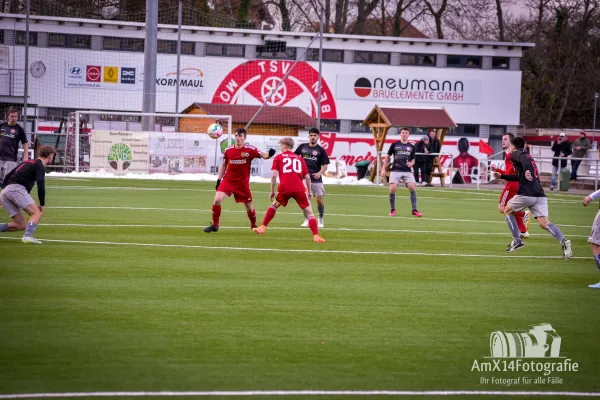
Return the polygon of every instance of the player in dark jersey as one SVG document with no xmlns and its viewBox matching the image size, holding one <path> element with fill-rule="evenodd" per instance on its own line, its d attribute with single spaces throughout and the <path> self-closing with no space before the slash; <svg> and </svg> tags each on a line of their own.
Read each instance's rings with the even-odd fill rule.
<svg viewBox="0 0 600 400">
<path fill-rule="evenodd" d="M 514 149 L 511 153 L 510 158 L 516 172 L 516 175 L 508 175 L 495 172 L 496 177 L 510 181 L 518 181 L 519 185 L 516 195 L 510 200 L 505 208 L 505 214 L 508 226 L 513 236 L 513 240 L 506 249 L 507 252 L 512 252 L 524 247 L 520 237 L 520 233 L 515 218 L 514 214 L 527 208 L 531 211 L 533 216 L 537 219 L 540 226 L 551 234 L 562 246 L 564 259 L 567 260 L 572 256 L 571 241 L 565 238 L 559 227 L 549 221 L 548 202 L 545 194 L 539 179 L 539 171 L 533 158 L 528 152 L 524 151 L 525 146 L 525 142 L 523 138 L 517 137 L 512 140 L 512 144 Z"/>
<path fill-rule="evenodd" d="M 308 169 L 304 159 L 291 151 L 294 145 L 293 138 L 285 138 L 280 140 L 280 145 L 281 153 L 274 158 L 272 166 L 271 188 L 269 198 L 273 203 L 268 209 L 264 218 L 261 226 L 257 228 L 253 228 L 253 231 L 259 234 L 264 234 L 270 221 L 274 218 L 276 212 L 279 206 L 286 206 L 289 200 L 293 198 L 302 210 L 304 214 L 313 235 L 313 242 L 326 242 L 323 238 L 319 236 L 317 222 L 314 216 L 310 202 L 310 197 L 312 197 L 311 186 L 311 181 Z M 275 186 L 279 176 L 280 184 L 275 195 Z M 306 185 L 306 189 L 303 183 L 303 178 Z"/>
<path fill-rule="evenodd" d="M 14 221 L 0 225 L 0 232 L 26 230 L 22 239 L 23 243 L 33 243 L 40 244 L 40 241 L 32 237 L 42 216 L 45 203 L 45 171 L 44 167 L 52 162 L 56 153 L 55 149 L 49 146 L 41 146 L 38 153 L 39 155 L 36 160 L 29 160 L 20 164 L 7 175 L 0 196 L 6 210 Z M 39 207 L 35 202 L 30 194 L 33 187 L 37 182 L 38 189 Z M 25 210 L 30 216 L 29 221 L 26 223 L 21 210 Z"/>
<path fill-rule="evenodd" d="M 600 271 L 600 208 L 597 213 L 593 222 L 592 229 L 589 237 L 587 242 L 591 243 L 593 256 L 598 270 Z M 600 190 L 597 190 L 584 198 L 583 202 L 583 206 L 588 206 L 591 202 L 595 200 L 600 199 Z M 589 285 L 590 288 L 600 289 L 600 282 L 595 284 Z"/>
<path fill-rule="evenodd" d="M 268 159 L 275 154 L 275 149 L 270 149 L 268 153 L 260 151 L 255 147 L 245 143 L 247 135 L 245 128 L 238 128 L 235 133 L 235 144 L 227 148 L 224 154 L 223 162 L 219 170 L 216 186 L 216 192 L 212 208 L 212 224 L 204 229 L 204 233 L 218 232 L 221 212 L 221 204 L 223 200 L 233 194 L 236 203 L 244 203 L 250 223 L 252 229 L 256 227 L 256 212 L 253 206 L 252 199 L 252 194 L 250 190 L 249 183 L 252 159 L 259 158 Z"/>
<path fill-rule="evenodd" d="M 412 206 L 412 215 L 419 217 L 423 216 L 417 209 L 417 205 L 416 182 L 412 171 L 415 161 L 415 146 L 407 141 L 410 133 L 409 128 L 401 128 L 400 132 L 401 140 L 392 144 L 389 149 L 387 156 L 384 156 L 383 167 L 381 172 L 381 176 L 385 176 L 390 157 L 394 157 L 389 180 L 389 198 L 391 210 L 389 216 L 396 216 L 396 197 L 397 185 L 402 181 L 407 187 L 410 192 L 410 198 Z"/>
<path fill-rule="evenodd" d="M 17 166 L 18 162 L 17 160 L 18 154 L 19 143 L 23 144 L 24 153 L 23 156 L 23 161 L 27 161 L 29 146 L 25 132 L 21 126 L 17 124 L 18 116 L 18 111 L 11 107 L 8 112 L 8 121 L 1 124 L 0 127 L 0 186 L 8 173 Z"/>
<path fill-rule="evenodd" d="M 330 162 L 326 152 L 318 143 L 320 132 L 316 127 L 309 130 L 309 143 L 300 144 L 294 152 L 303 158 L 307 166 L 311 181 L 311 190 L 316 199 L 319 216 L 318 221 L 318 228 L 324 228 L 324 215 L 325 207 L 323 199 L 325 193 L 322 176 Z M 300 226 L 304 227 L 308 226 L 308 219 Z"/>
</svg>

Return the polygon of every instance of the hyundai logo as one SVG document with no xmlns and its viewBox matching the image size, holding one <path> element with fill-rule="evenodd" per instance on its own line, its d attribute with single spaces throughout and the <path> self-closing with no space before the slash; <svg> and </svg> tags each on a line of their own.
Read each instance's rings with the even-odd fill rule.
<svg viewBox="0 0 600 400">
<path fill-rule="evenodd" d="M 82 73 L 82 69 L 78 67 L 73 67 L 70 69 L 70 73 L 73 75 L 81 75 Z"/>
</svg>

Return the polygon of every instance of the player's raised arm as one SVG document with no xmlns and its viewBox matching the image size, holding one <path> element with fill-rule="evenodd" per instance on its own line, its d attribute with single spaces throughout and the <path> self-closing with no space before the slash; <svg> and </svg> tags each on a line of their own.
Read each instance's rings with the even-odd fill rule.
<svg viewBox="0 0 600 400">
<path fill-rule="evenodd" d="M 262 159 L 269 159 L 275 155 L 276 151 L 276 150 L 272 148 L 267 151 L 269 152 L 263 152 L 259 151 L 259 154 Z"/>
</svg>

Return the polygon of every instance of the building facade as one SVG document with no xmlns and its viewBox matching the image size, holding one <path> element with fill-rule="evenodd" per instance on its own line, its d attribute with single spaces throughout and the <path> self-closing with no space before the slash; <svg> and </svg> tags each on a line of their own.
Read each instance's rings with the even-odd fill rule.
<svg viewBox="0 0 600 400">
<path fill-rule="evenodd" d="M 326 34 L 323 41 L 321 127 L 323 131 L 345 134 L 370 132 L 361 123 L 373 106 L 422 108 L 443 106 L 458 125 L 452 135 L 488 138 L 493 142 L 505 131 L 516 131 L 519 124 L 521 85 L 520 60 L 525 49 L 534 45 L 525 43 L 503 43 Z M 315 34 L 298 32 L 280 32 L 188 26 L 182 28 L 179 107 L 176 111 L 177 41 L 177 25 L 159 25 L 158 44 L 156 112 L 182 112 L 193 103 L 259 104 L 271 94 L 270 105 L 299 107 L 312 117 L 317 117 L 318 77 L 318 39 L 308 47 Z M 33 115 L 39 125 L 65 117 L 73 110 L 102 110 L 108 113 L 100 118 L 119 121 L 126 119 L 108 111 L 141 111 L 144 64 L 144 23 L 31 16 L 29 57 L 28 114 Z M 23 104 L 25 45 L 25 21 L 22 15 L 1 14 L 0 23 L 0 102 L 6 104 Z M 275 92 L 271 92 L 286 74 L 290 75 Z M 296 59 L 299 63 L 290 71 Z"/>
</svg>

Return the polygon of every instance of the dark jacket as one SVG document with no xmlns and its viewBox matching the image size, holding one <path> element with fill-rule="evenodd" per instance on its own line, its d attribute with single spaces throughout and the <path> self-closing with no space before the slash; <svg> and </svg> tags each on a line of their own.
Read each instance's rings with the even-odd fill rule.
<svg viewBox="0 0 600 400">
<path fill-rule="evenodd" d="M 429 146 L 431 150 L 429 151 L 432 153 L 439 153 L 441 149 L 441 147 L 439 139 L 431 139 L 430 137 L 430 141 Z"/>
<path fill-rule="evenodd" d="M 415 144 L 415 153 L 417 153 L 416 157 L 415 156 L 416 163 L 427 163 L 430 157 L 426 155 L 419 155 L 418 153 L 430 153 L 431 151 L 430 146 L 425 144 L 424 140 L 420 140 L 419 142 Z"/>
<path fill-rule="evenodd" d="M 567 157 L 572 154 L 571 146 L 567 140 L 563 141 L 565 142 L 559 143 L 557 141 L 553 143 L 552 150 L 554 153 L 554 157 L 559 157 L 562 152 L 564 158 L 561 160 L 561 164 L 560 168 L 566 168 L 567 164 Z M 552 164 L 554 166 L 558 166 L 558 159 L 553 159 Z"/>
</svg>

